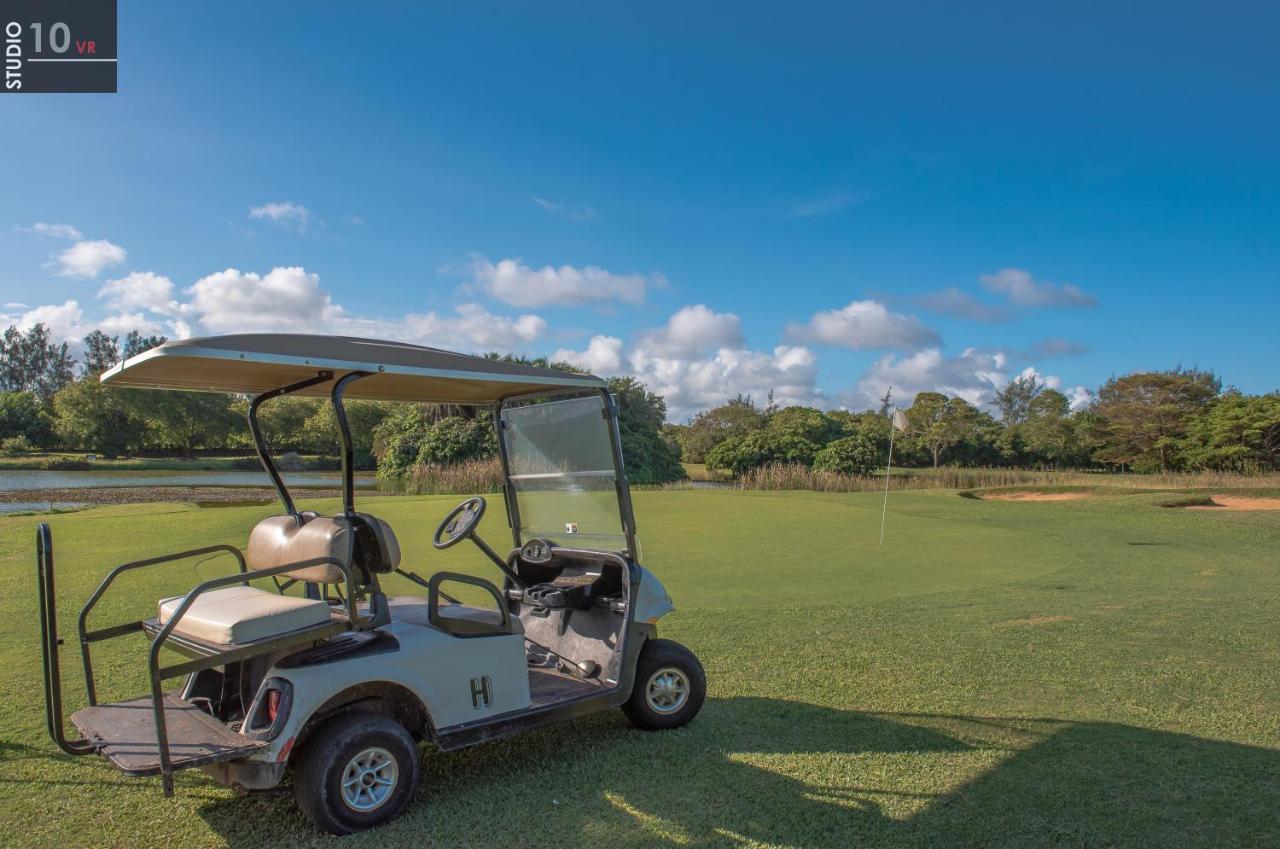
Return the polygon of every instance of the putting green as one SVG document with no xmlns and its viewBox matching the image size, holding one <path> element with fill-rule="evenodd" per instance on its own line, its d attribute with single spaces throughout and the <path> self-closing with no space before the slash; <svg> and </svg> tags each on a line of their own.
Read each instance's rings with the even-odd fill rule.
<svg viewBox="0 0 1280 849">
<path fill-rule="evenodd" d="M 1058 502 L 981 501 L 942 491 L 892 494 L 885 545 L 879 545 L 880 498 L 870 494 L 765 493 L 701 490 L 634 494 L 645 563 L 663 579 L 678 605 L 661 630 L 697 650 L 708 671 L 711 694 L 700 718 L 679 732 L 640 733 L 614 713 L 447 756 L 427 752 L 421 796 L 405 816 L 382 831 L 341 840 L 344 847 L 749 846 L 1280 846 L 1280 565 L 1280 514 L 1175 510 L 1157 506 L 1169 494 L 1103 495 Z M 0 571 L 9 587 L 0 604 L 8 629 L 0 645 L 0 814 L 6 846 L 283 846 L 328 844 L 295 813 L 288 790 L 241 799 L 197 773 L 179 774 L 177 798 L 163 799 L 156 780 L 126 779 L 96 759 L 57 755 L 43 728 L 32 544 L 36 517 L 0 518 Z M 75 612 L 108 567 L 128 559 L 215 542 L 240 541 L 268 509 L 133 505 L 53 516 L 63 634 L 72 632 Z M 395 526 L 412 569 L 493 572 L 468 545 L 436 553 L 428 537 L 456 497 L 384 498 L 366 505 Z M 215 561 L 131 579 L 100 608 L 102 624 L 146 613 L 157 599 L 230 568 Z M 142 640 L 106 644 L 95 657 L 104 699 L 143 693 Z M 481 532 L 495 545 L 508 541 L 500 510 L 491 510 Z M 73 650 L 64 650 L 67 691 L 74 707 L 81 697 Z"/>
</svg>

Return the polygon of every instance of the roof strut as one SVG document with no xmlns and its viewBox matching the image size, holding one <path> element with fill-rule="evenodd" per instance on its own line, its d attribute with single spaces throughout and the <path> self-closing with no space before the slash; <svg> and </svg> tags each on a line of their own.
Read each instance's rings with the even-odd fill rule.
<svg viewBox="0 0 1280 849">
<path fill-rule="evenodd" d="M 365 371 L 354 371 L 345 375 L 334 384 L 331 393 L 331 399 L 341 435 L 342 447 L 342 487 L 344 515 L 349 517 L 354 515 L 354 472 L 353 443 L 349 423 L 343 403 L 342 396 L 347 384 L 373 373 Z"/>
<path fill-rule="evenodd" d="M 297 516 L 297 510 L 279 472 L 272 461 L 269 450 L 261 431 L 257 416 L 258 409 L 264 402 L 280 396 L 296 392 L 333 379 L 333 371 L 321 371 L 314 377 L 266 392 L 252 399 L 247 416 L 250 429 L 259 458 L 264 468 L 271 479 L 286 513 Z"/>
</svg>

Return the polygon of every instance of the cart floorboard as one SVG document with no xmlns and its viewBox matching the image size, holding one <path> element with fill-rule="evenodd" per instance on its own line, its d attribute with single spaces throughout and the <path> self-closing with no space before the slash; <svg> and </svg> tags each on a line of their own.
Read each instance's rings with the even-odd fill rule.
<svg viewBox="0 0 1280 849">
<path fill-rule="evenodd" d="M 159 775 L 160 765 L 152 701 L 149 696 L 119 703 L 86 707 L 72 715 L 72 721 L 85 737 L 93 743 L 100 753 L 127 775 Z M 229 728 L 196 706 L 173 693 L 165 694 L 164 708 L 169 750 L 173 769 L 178 770 L 242 757 L 267 746 L 267 742 L 251 740 Z"/>
</svg>

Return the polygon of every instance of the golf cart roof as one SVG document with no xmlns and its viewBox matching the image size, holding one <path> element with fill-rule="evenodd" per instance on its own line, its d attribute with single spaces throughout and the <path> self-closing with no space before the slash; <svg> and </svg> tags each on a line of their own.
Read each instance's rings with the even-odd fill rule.
<svg viewBox="0 0 1280 849">
<path fill-rule="evenodd" d="M 261 394 L 332 370 L 336 378 L 353 371 L 370 372 L 369 376 L 350 384 L 346 398 L 467 404 L 490 404 L 515 395 L 579 389 L 598 389 L 606 384 L 598 377 L 483 358 L 403 343 L 347 337 L 294 334 L 241 334 L 171 341 L 120 363 L 102 375 L 101 382 L 120 387 Z M 327 396 L 331 387 L 322 384 L 298 391 L 298 395 Z"/>
</svg>

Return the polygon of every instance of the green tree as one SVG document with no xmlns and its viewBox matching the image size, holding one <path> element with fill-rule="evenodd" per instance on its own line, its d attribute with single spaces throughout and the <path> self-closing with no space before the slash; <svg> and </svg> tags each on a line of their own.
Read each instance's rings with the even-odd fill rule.
<svg viewBox="0 0 1280 849">
<path fill-rule="evenodd" d="M 420 443 L 416 463 L 442 465 L 470 460 L 481 459 L 494 456 L 498 450 L 491 420 L 487 415 L 468 419 L 456 416 L 449 416 L 434 422 L 426 431 Z"/>
<path fill-rule="evenodd" d="M 146 422 L 137 415 L 126 390 L 119 390 L 105 386 L 96 380 L 80 380 L 65 386 L 53 397 L 53 406 L 56 416 L 56 430 L 65 445 L 95 451 L 109 457 L 130 453 L 141 447 L 146 429 Z"/>
<path fill-rule="evenodd" d="M 821 411 L 813 408 L 800 406 L 792 406 L 779 409 L 770 415 L 766 426 L 769 431 L 775 434 L 788 436 L 804 440 L 813 444 L 816 449 L 832 439 L 838 432 L 832 420 Z"/>
<path fill-rule="evenodd" d="M 749 470 L 768 464 L 781 463 L 811 466 L 821 446 L 796 432 L 784 430 L 766 429 L 732 437 L 720 443 L 708 455 L 706 461 L 709 469 L 739 476 Z"/>
<path fill-rule="evenodd" d="M 377 477 L 385 479 L 394 479 L 407 475 L 417 461 L 431 423 L 421 404 L 401 404 L 394 407 L 373 430 L 372 450 L 377 460 Z"/>
<path fill-rule="evenodd" d="M 203 447 L 218 448 L 226 446 L 228 435 L 238 426 L 239 418 L 232 408 L 230 397 L 225 394 L 171 391 L 165 392 L 126 392 L 124 399 L 133 416 L 144 423 L 146 444 L 159 448 L 179 450 L 184 458 L 192 458 L 195 449 Z M 86 378 L 86 382 L 97 382 L 92 378 Z"/>
<path fill-rule="evenodd" d="M 0 391 L 32 391 L 42 399 L 48 399 L 74 379 L 75 361 L 71 357 L 66 343 L 54 344 L 49 330 L 43 323 L 37 323 L 25 332 L 11 325 L 0 338 Z"/>
<path fill-rule="evenodd" d="M 1016 377 L 995 393 L 993 404 L 998 410 L 1001 422 L 1007 426 L 1015 426 L 1026 420 L 1030 414 L 1032 401 L 1046 388 L 1039 380 L 1035 374 Z"/>
<path fill-rule="evenodd" d="M 750 397 L 740 395 L 723 404 L 699 413 L 676 434 L 682 448 L 681 457 L 685 462 L 696 463 L 706 462 L 707 454 L 718 444 L 728 438 L 764 428 L 764 416 Z"/>
<path fill-rule="evenodd" d="M 663 483 L 684 479 L 687 475 L 680 463 L 680 456 L 663 437 L 661 430 L 666 418 L 666 406 L 663 397 L 649 391 L 642 383 L 631 377 L 621 377 L 608 379 L 608 387 L 618 406 L 620 439 L 627 476 L 632 483 L 649 484 Z"/>
<path fill-rule="evenodd" d="M 84 353 L 84 358 L 82 366 L 82 376 L 95 378 L 111 368 L 121 360 L 117 336 L 109 336 L 100 330 L 95 329 L 84 337 L 83 341 Z"/>
<path fill-rule="evenodd" d="M 943 453 L 969 436 L 978 418 L 976 408 L 959 397 L 947 398 L 944 394 L 933 392 L 922 392 L 917 395 L 912 405 L 906 412 L 912 438 L 929 452 L 934 468 L 938 467 Z"/>
<path fill-rule="evenodd" d="M 1065 395 L 1053 389 L 1044 389 L 1030 401 L 1025 421 L 1019 427 L 1028 451 L 1042 461 L 1057 467 L 1074 453 L 1076 430 L 1070 418 L 1070 404 Z"/>
<path fill-rule="evenodd" d="M 1249 397 L 1237 391 L 1230 391 L 1192 417 L 1188 424 L 1188 431 L 1182 447 L 1182 458 L 1191 466 L 1233 470 L 1280 469 L 1280 392 Z"/>
<path fill-rule="evenodd" d="M 344 403 L 353 443 L 353 457 L 357 468 L 373 468 L 375 464 L 373 446 L 375 429 L 391 413 L 393 405 L 385 402 L 362 400 L 351 400 Z M 341 440 L 336 417 L 331 404 L 321 404 L 311 416 L 304 422 L 301 442 L 310 450 L 324 454 L 337 455 L 341 449 Z"/>
<path fill-rule="evenodd" d="M 1095 453 L 1095 458 L 1104 463 L 1132 467 L 1135 471 L 1170 470 L 1180 458 L 1179 453 L 1193 417 L 1210 405 L 1220 392 L 1221 382 L 1212 372 L 1176 368 L 1168 371 L 1136 373 L 1112 378 L 1099 390 L 1093 411 L 1102 419 L 1101 432 L 1102 445 Z"/>
<path fill-rule="evenodd" d="M 33 392 L 20 391 L 0 392 L 0 439 L 22 437 L 29 443 L 36 447 L 49 447 L 54 440 L 53 421 L 47 408 Z"/>
<path fill-rule="evenodd" d="M 863 476 L 871 474 L 878 466 L 882 454 L 873 440 L 867 436 L 860 434 L 831 441 L 816 453 L 813 464 L 814 470 L 837 472 L 842 474 Z"/>
<path fill-rule="evenodd" d="M 163 336 L 151 335 L 145 336 L 136 330 L 131 330 L 126 338 L 121 353 L 122 360 L 127 360 L 146 351 L 164 344 L 168 340 Z"/>
</svg>

